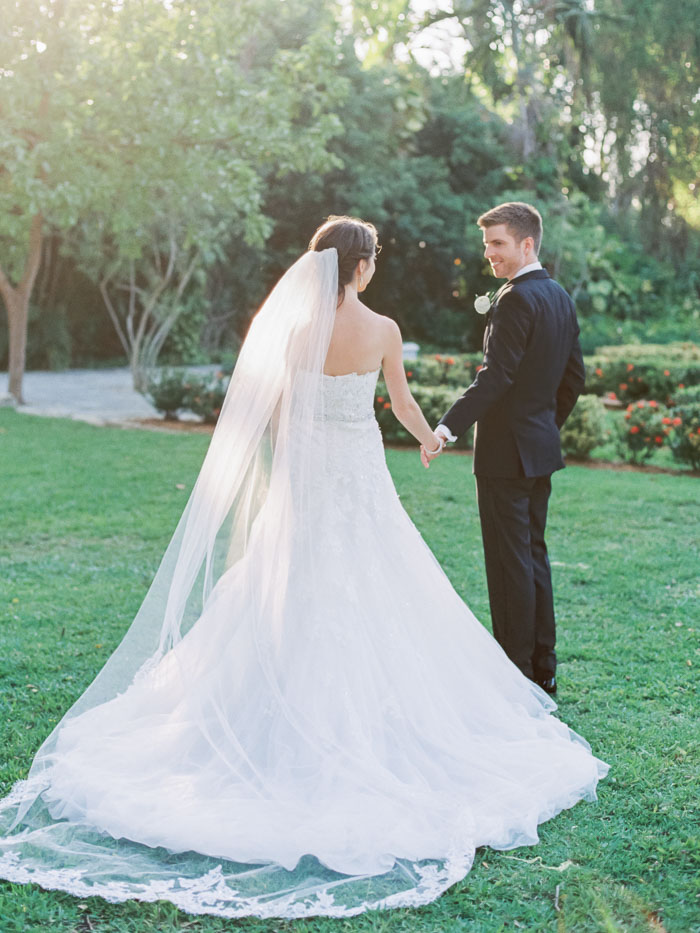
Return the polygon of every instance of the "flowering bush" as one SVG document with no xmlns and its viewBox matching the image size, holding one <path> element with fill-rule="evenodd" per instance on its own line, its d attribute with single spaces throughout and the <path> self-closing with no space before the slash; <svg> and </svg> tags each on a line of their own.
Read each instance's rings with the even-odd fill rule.
<svg viewBox="0 0 700 933">
<path fill-rule="evenodd" d="M 666 346 L 647 345 L 616 347 L 603 347 L 594 357 L 586 359 L 586 393 L 598 395 L 610 395 L 625 402 L 641 399 L 654 399 L 668 403 L 675 392 L 686 387 L 700 384 L 700 348 L 693 344 L 674 344 Z"/>
<path fill-rule="evenodd" d="M 188 390 L 185 399 L 185 407 L 194 413 L 202 417 L 206 424 L 215 424 L 218 419 L 228 386 L 230 377 L 220 371 L 207 378 L 190 378 L 187 384 Z"/>
<path fill-rule="evenodd" d="M 565 454 L 581 459 L 587 459 L 594 448 L 603 444 L 607 438 L 607 425 L 604 405 L 600 399 L 593 395 L 582 395 L 578 399 L 574 408 L 561 430 L 561 438 L 562 448 Z"/>
<path fill-rule="evenodd" d="M 163 413 L 166 419 L 178 420 L 178 412 L 189 411 L 202 417 L 205 423 L 213 424 L 217 421 L 226 392 L 230 377 L 222 371 L 210 376 L 200 376 L 192 372 L 172 369 L 164 369 L 150 379 L 147 392 L 157 410 Z"/>
<path fill-rule="evenodd" d="M 619 427 L 618 449 L 623 458 L 634 463 L 641 463 L 648 459 L 654 451 L 661 448 L 675 423 L 664 406 L 653 400 L 641 400 L 629 404 Z"/>
<path fill-rule="evenodd" d="M 626 402 L 652 398 L 667 403 L 680 386 L 685 386 L 684 380 L 696 380 L 700 383 L 700 367 L 696 372 L 688 367 L 671 364 L 637 363 L 618 361 L 607 361 L 598 359 L 593 361 L 589 366 L 586 379 L 586 393 L 601 395 L 607 394 Z"/>
<path fill-rule="evenodd" d="M 149 379 L 146 391 L 156 409 L 164 414 L 165 418 L 169 420 L 177 420 L 179 410 L 187 407 L 187 398 L 189 389 L 186 383 L 186 375 L 182 370 L 164 369 Z"/>
<path fill-rule="evenodd" d="M 669 445 L 675 459 L 681 462 L 689 464 L 695 469 L 700 469 L 700 386 L 683 390 L 676 393 L 673 400 L 673 406 L 670 412 L 672 430 L 669 437 Z"/>
<path fill-rule="evenodd" d="M 403 361 L 407 377 L 412 382 L 417 382 L 427 386 L 448 385 L 464 390 L 472 383 L 483 360 L 483 354 L 476 353 L 472 354 L 438 354 L 421 356 L 417 359 Z"/>
</svg>

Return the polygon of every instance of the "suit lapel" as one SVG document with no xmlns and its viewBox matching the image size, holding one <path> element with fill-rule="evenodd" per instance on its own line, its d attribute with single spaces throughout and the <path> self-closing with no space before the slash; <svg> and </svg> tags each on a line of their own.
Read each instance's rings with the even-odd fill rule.
<svg viewBox="0 0 700 933">
<path fill-rule="evenodd" d="M 492 320 L 493 312 L 497 306 L 501 296 L 508 287 L 515 284 L 532 279 L 546 279 L 550 278 L 549 273 L 543 268 L 537 270 L 533 270 L 521 276 L 516 276 L 514 279 L 506 281 L 498 290 L 494 296 L 491 307 L 486 316 L 486 326 L 483 339 L 483 350 L 486 351 L 489 336 L 492 324 Z"/>
<path fill-rule="evenodd" d="M 507 280 L 497 291 L 492 301 L 491 306 L 486 316 L 486 325 L 483 338 L 483 345 L 482 343 L 483 350 L 485 353 L 492 322 L 493 312 L 503 291 L 511 283 Z"/>
</svg>

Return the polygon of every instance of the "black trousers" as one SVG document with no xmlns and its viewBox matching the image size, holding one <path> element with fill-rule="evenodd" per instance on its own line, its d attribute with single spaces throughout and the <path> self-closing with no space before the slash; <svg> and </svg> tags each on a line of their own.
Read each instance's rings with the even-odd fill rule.
<svg viewBox="0 0 700 933">
<path fill-rule="evenodd" d="M 526 676 L 532 679 L 544 679 L 554 676 L 556 668 L 555 639 L 555 623 L 550 566 L 544 537 L 549 496 L 551 492 L 551 477 L 496 478 L 476 475 L 477 497 L 481 523 L 490 606 L 494 636 L 510 658 Z"/>
</svg>

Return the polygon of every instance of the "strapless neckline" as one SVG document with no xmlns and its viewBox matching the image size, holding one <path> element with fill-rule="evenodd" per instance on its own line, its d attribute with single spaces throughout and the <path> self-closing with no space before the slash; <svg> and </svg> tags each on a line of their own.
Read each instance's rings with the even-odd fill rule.
<svg viewBox="0 0 700 933">
<path fill-rule="evenodd" d="M 345 378 L 352 376 L 361 377 L 376 374 L 380 372 L 381 366 L 373 370 L 360 373 L 356 371 L 340 374 L 330 374 L 323 372 L 322 375 L 326 378 L 336 379 Z"/>
</svg>

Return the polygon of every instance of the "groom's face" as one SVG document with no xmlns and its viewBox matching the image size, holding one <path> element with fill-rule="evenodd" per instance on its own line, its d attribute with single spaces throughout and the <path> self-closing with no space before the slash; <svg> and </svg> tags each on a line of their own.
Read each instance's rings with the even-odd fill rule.
<svg viewBox="0 0 700 933">
<path fill-rule="evenodd" d="M 522 267 L 532 261 L 529 251 L 529 245 L 531 238 L 527 237 L 519 241 L 511 234 L 506 223 L 483 228 L 484 255 L 489 262 L 494 275 L 499 278 L 511 279 Z"/>
</svg>

